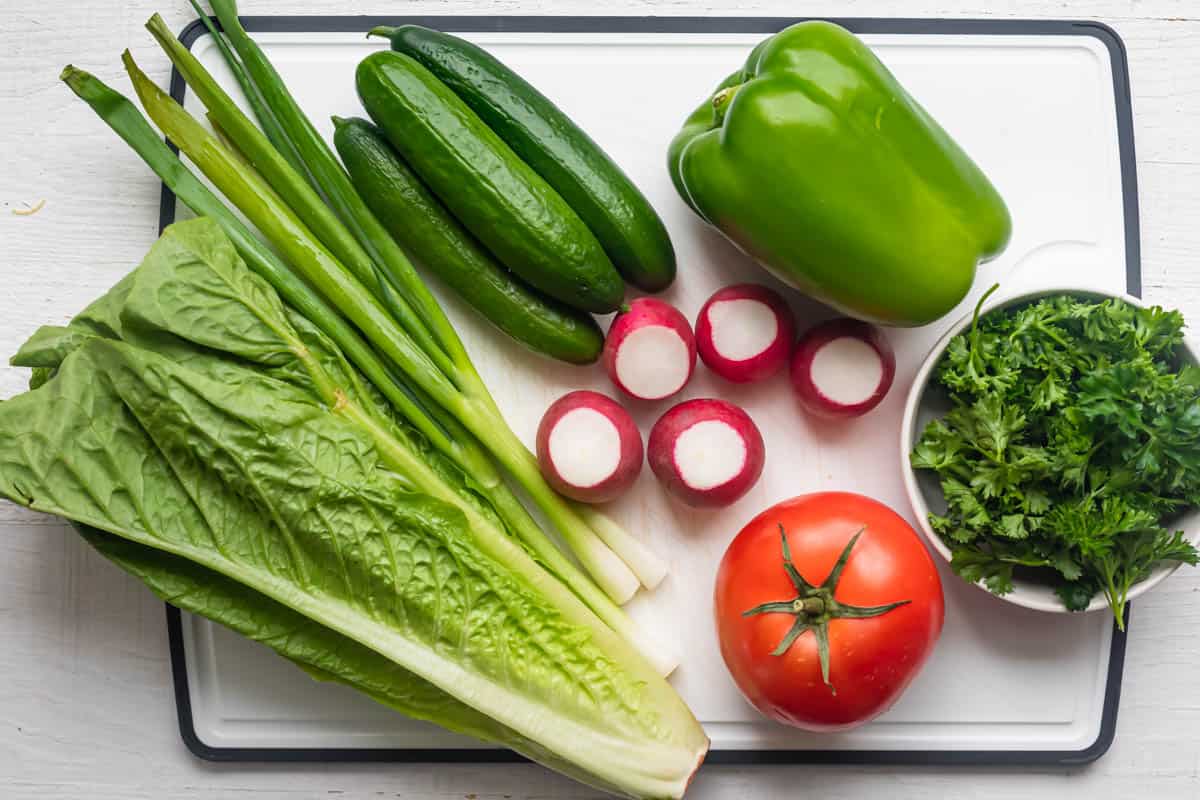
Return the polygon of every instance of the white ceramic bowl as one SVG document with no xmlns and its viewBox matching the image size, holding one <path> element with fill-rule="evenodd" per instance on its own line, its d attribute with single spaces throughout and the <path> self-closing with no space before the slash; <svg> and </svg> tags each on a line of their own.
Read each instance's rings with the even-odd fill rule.
<svg viewBox="0 0 1200 800">
<path fill-rule="evenodd" d="M 909 464 L 909 455 L 927 424 L 948 412 L 951 406 L 948 397 L 939 386 L 929 386 L 935 369 L 952 338 L 970 326 L 974 313 L 968 313 L 954 324 L 933 347 L 916 374 L 907 396 L 901 431 L 901 459 L 906 491 L 921 530 L 932 547 L 949 563 L 952 553 L 928 522 L 929 512 L 944 513 L 946 506 L 937 476 L 932 470 L 916 470 Z M 1100 300 L 1117 297 L 1135 306 L 1144 307 L 1144 303 L 1136 297 L 1083 288 L 1067 287 L 1040 289 L 992 300 L 983 307 L 982 315 L 1004 309 L 1025 305 L 1045 297 L 1066 295 L 1092 300 Z M 999 597 L 1008 602 L 1039 611 L 1068 613 L 1051 586 L 1027 580 L 1014 579 L 1014 591 Z M 1128 598 L 1133 599 L 1147 592 L 1178 568 L 1179 564 L 1163 564 L 1131 589 Z M 1171 523 L 1172 528 L 1180 530 L 1195 544 L 1200 538 L 1200 509 L 1193 509 Z M 1182 359 L 1196 363 L 1198 348 L 1186 339 L 1180 351 Z M 1086 611 L 1108 609 L 1105 598 L 1097 594 Z"/>
</svg>

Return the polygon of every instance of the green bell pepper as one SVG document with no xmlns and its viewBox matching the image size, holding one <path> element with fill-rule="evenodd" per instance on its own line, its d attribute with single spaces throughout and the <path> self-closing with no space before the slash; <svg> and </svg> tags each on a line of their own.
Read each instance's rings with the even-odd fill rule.
<svg viewBox="0 0 1200 800">
<path fill-rule="evenodd" d="M 959 303 L 972 285 L 977 264 L 1003 251 L 1011 233 L 1011 220 L 1003 199 L 978 167 L 897 81 L 864 43 L 842 27 L 821 20 L 795 24 L 756 46 L 743 69 L 727 78 L 692 115 L 669 147 L 669 169 L 677 190 L 694 211 L 779 278 L 845 313 L 889 326 L 917 326 L 938 319 Z"/>
</svg>

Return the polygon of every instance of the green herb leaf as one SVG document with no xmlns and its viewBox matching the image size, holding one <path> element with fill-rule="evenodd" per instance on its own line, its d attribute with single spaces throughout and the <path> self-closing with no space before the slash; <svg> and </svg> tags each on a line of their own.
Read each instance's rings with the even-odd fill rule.
<svg viewBox="0 0 1200 800">
<path fill-rule="evenodd" d="M 1119 621 L 1130 589 L 1162 561 L 1196 562 L 1197 550 L 1179 534 L 1170 534 L 1161 526 L 1165 516 L 1200 502 L 1200 367 L 1178 365 L 1174 355 L 1182 339 L 1182 316 L 1159 308 L 1139 309 L 1119 300 L 1087 303 L 1064 295 L 984 316 L 949 344 L 935 375 L 950 393 L 954 405 L 945 417 L 928 425 L 910 457 L 914 467 L 938 473 L 948 512 L 930 517 L 932 528 L 953 547 L 953 568 L 967 580 L 984 582 L 995 593 L 1011 592 L 1014 568 L 1044 571 L 1068 609 L 1084 609 L 1097 592 L 1104 592 Z"/>
<path fill-rule="evenodd" d="M 1097 590 L 1096 584 L 1089 582 L 1070 581 L 1056 587 L 1055 592 L 1068 610 L 1079 612 L 1087 609 Z"/>
<path fill-rule="evenodd" d="M 953 552 L 951 565 L 956 573 L 965 580 L 972 583 L 983 582 L 988 589 L 999 596 L 1013 591 L 1013 564 L 1004 562 L 994 558 L 984 551 L 961 548 L 956 548 Z"/>
</svg>

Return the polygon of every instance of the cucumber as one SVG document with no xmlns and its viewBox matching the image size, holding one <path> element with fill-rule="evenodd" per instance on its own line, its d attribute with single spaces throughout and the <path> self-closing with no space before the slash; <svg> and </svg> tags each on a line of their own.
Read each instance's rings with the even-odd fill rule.
<svg viewBox="0 0 1200 800">
<path fill-rule="evenodd" d="M 334 144 L 355 186 L 365 202 L 407 253 L 439 278 L 500 330 L 533 350 L 571 364 L 595 363 L 603 346 L 603 333 L 592 316 L 568 307 L 527 287 L 495 260 L 447 210 L 396 153 L 376 127 L 361 118 L 342 119 L 335 116 Z"/>
<path fill-rule="evenodd" d="M 675 254 L 665 225 L 642 193 L 597 144 L 548 98 L 483 49 L 458 37 L 415 25 L 373 29 L 370 34 L 388 36 L 393 49 L 414 58 L 448 86 L 570 205 L 593 232 L 618 270 L 629 283 L 649 293 L 669 287 L 676 273 Z"/>
<path fill-rule="evenodd" d="M 505 266 L 536 288 L 576 309 L 597 313 L 617 311 L 623 298 L 624 282 L 591 231 L 560 196 L 524 162 L 446 86 L 414 59 L 396 52 L 380 51 L 365 58 L 356 69 L 356 83 L 360 101 L 397 152 L 460 222 Z"/>
</svg>

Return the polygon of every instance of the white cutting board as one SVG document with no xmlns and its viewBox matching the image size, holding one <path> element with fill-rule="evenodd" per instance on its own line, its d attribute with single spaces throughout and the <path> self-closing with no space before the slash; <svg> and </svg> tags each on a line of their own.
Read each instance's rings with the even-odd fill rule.
<svg viewBox="0 0 1200 800">
<path fill-rule="evenodd" d="M 898 359 L 895 387 L 873 414 L 849 423 L 815 423 L 799 413 L 784 377 L 742 389 L 723 383 L 701 365 L 683 397 L 719 396 L 744 406 L 761 428 L 768 448 L 764 478 L 744 499 L 722 512 L 692 512 L 668 500 L 647 468 L 632 492 L 607 510 L 670 562 L 670 575 L 658 590 L 629 604 L 631 615 L 684 656 L 673 682 L 712 736 L 714 750 L 986 751 L 1084 751 L 1099 740 L 1112 634 L 1111 616 L 1049 615 L 1008 606 L 943 570 L 947 607 L 945 633 L 929 664 L 896 706 L 876 722 L 854 732 L 816 737 L 766 721 L 742 700 L 721 662 L 711 619 L 712 581 L 723 550 L 742 525 L 769 504 L 806 492 L 837 489 L 868 493 L 912 518 L 901 484 L 898 432 L 904 394 L 920 360 L 946 325 L 935 324 L 919 330 L 888 332 Z M 944 323 L 969 310 L 979 293 L 997 279 L 1010 291 L 1021 282 L 1089 285 L 1116 291 L 1126 290 L 1125 230 L 1112 59 L 1103 40 L 1092 36 L 896 34 L 863 36 L 900 80 L 980 164 L 1008 201 L 1014 220 L 1014 237 L 1005 255 L 982 268 L 973 293 Z M 664 296 L 691 318 L 713 290 L 737 281 L 775 282 L 691 214 L 675 194 L 665 171 L 665 148 L 686 115 L 736 66 L 763 34 L 697 33 L 488 33 L 461 34 L 484 45 L 559 104 L 635 179 L 668 224 L 678 254 L 679 280 Z M 182 642 L 195 743 L 212 756 L 230 748 L 462 748 L 476 745 L 429 725 L 412 722 L 344 689 L 316 683 L 268 651 L 210 623 L 184 615 Z M 612 392 L 600 367 L 573 369 L 527 354 L 449 298 L 447 305 L 487 383 L 517 434 L 531 444 L 541 412 L 559 395 L 580 387 Z M 353 67 L 381 42 L 364 40 L 361 33 L 260 32 L 255 35 L 323 134 L 332 135 L 329 116 L 363 114 L 354 92 Z M 210 37 L 201 36 L 193 51 L 229 88 L 234 86 Z M 802 327 L 830 314 L 790 290 Z M 669 403 L 630 405 L 644 433 Z"/>
</svg>

